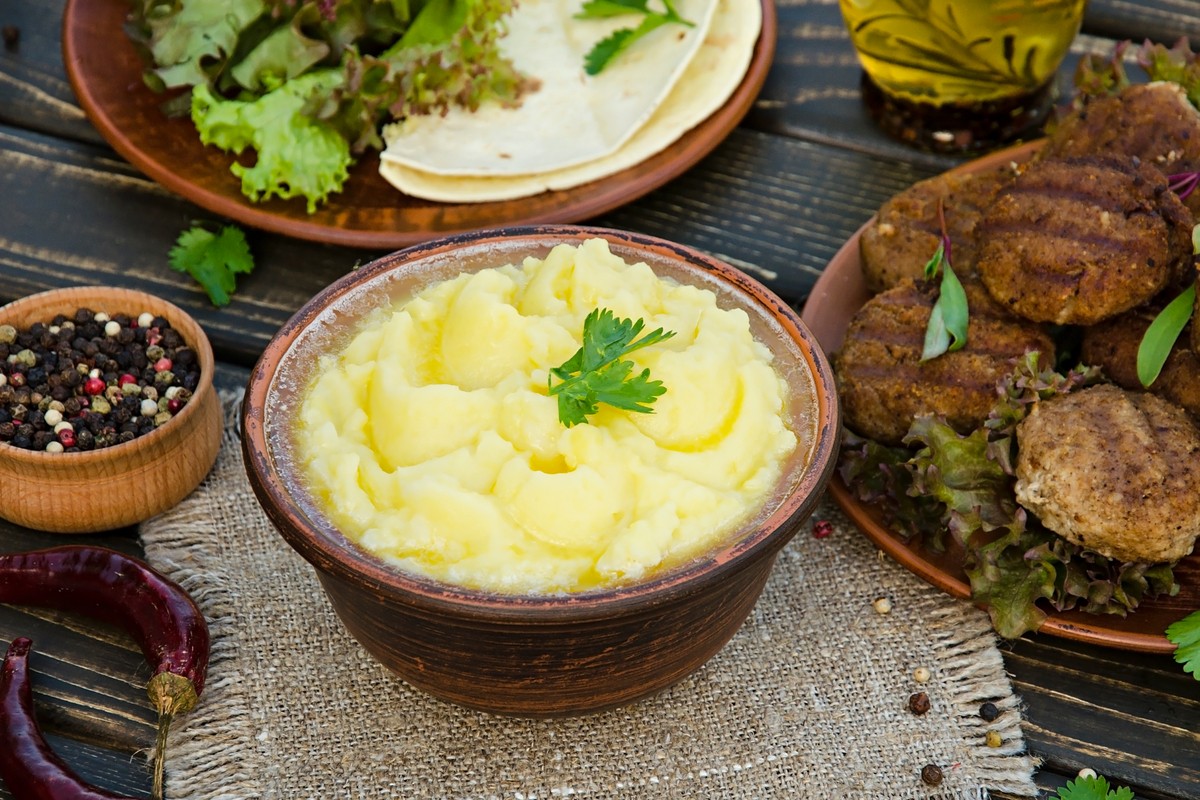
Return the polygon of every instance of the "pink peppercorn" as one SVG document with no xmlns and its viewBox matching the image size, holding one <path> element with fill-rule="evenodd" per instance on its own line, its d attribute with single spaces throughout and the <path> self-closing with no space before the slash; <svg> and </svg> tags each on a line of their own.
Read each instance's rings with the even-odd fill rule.
<svg viewBox="0 0 1200 800">
<path fill-rule="evenodd" d="M 123 386 L 127 384 L 136 383 L 137 379 L 133 374 L 125 373 L 119 376 L 117 383 L 118 386 Z"/>
<path fill-rule="evenodd" d="M 167 410 L 172 414 L 176 414 L 183 406 L 183 402 L 176 398 L 168 399 L 167 406 Z"/>
<path fill-rule="evenodd" d="M 161 372 L 170 371 L 173 366 L 171 359 L 164 357 L 157 360 L 154 365 L 154 370 L 157 372 Z"/>
<path fill-rule="evenodd" d="M 98 377 L 89 377 L 83 386 L 86 393 L 93 396 L 101 393 L 105 390 L 106 385 L 103 379 Z"/>
<path fill-rule="evenodd" d="M 58 441 L 62 444 L 64 448 L 73 447 L 76 443 L 76 439 L 74 431 L 69 428 L 64 428 L 57 433 Z"/>
<path fill-rule="evenodd" d="M 833 532 L 833 526 L 831 522 L 827 520 L 820 520 L 813 523 L 812 534 L 814 538 L 821 539 L 829 537 Z"/>
</svg>

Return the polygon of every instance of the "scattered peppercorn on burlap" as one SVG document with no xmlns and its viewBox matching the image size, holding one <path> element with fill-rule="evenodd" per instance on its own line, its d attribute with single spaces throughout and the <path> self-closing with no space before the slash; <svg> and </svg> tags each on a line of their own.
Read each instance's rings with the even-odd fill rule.
<svg viewBox="0 0 1200 800">
<path fill-rule="evenodd" d="M 1019 709 L 986 615 L 929 587 L 884 556 L 827 502 L 812 519 L 832 521 L 831 535 L 817 539 L 809 522 L 781 554 L 765 591 L 743 629 L 705 667 L 657 697 L 593 716 L 553 720 L 514 719 L 466 710 L 416 691 L 372 660 L 339 625 L 308 564 L 291 550 L 260 511 L 246 479 L 235 429 L 231 423 L 215 468 L 199 489 L 177 507 L 141 527 L 149 561 L 184 584 L 205 611 L 214 637 L 209 683 L 198 709 L 175 722 L 166 759 L 168 798 L 426 798 L 536 800 L 561 797 L 600 798 L 986 798 L 990 789 L 1035 797 L 1034 760 L 1024 753 Z M 909 696 L 926 691 L 931 707 L 921 716 L 908 710 Z M 944 775 L 938 787 L 923 783 L 920 772 L 931 763 Z M 990 724 L 978 715 L 985 700 L 1002 711 Z M 874 600 L 889 597 L 891 612 L 878 613 Z M 989 729 L 1001 735 L 999 748 L 985 743 Z"/>
</svg>

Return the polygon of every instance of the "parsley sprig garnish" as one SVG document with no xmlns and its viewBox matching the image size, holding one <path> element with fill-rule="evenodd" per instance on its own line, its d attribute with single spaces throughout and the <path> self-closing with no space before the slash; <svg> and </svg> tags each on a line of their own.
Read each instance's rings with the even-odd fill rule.
<svg viewBox="0 0 1200 800">
<path fill-rule="evenodd" d="M 934 254 L 924 267 L 924 277 L 931 280 L 941 271 L 942 277 L 938 298 L 933 307 L 926 331 L 921 361 L 929 360 L 946 352 L 960 350 L 967 343 L 968 317 L 968 305 L 965 292 L 951 265 L 951 245 L 946 225 L 943 202 L 939 199 L 938 214 L 941 229 L 940 242 Z"/>
<path fill-rule="evenodd" d="M 588 314 L 584 322 L 581 348 L 561 366 L 550 369 L 547 381 L 549 394 L 558 397 L 559 420 L 567 427 L 587 422 L 587 417 L 597 412 L 600 403 L 638 413 L 651 413 L 650 404 L 666 391 L 661 381 L 650 379 L 649 368 L 633 375 L 634 362 L 623 358 L 635 350 L 672 338 L 676 333 L 659 328 L 637 339 L 644 327 L 644 320 L 617 319 L 612 310 L 597 308 Z"/>
<path fill-rule="evenodd" d="M 619 29 L 597 43 L 585 56 L 585 70 L 588 75 L 597 75 L 620 54 L 636 41 L 664 24 L 675 23 L 693 27 L 694 23 L 681 17 L 670 0 L 663 0 L 665 12 L 652 11 L 648 6 L 648 0 L 588 0 L 576 15 L 576 19 L 598 19 L 633 13 L 643 13 L 642 21 L 635 27 Z"/>
</svg>

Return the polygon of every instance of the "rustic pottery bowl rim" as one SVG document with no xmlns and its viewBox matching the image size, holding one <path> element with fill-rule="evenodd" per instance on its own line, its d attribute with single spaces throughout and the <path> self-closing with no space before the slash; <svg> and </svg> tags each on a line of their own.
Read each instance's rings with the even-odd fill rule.
<svg viewBox="0 0 1200 800">
<path fill-rule="evenodd" d="M 440 238 L 387 254 L 345 275 L 314 296 L 283 325 L 268 344 L 250 376 L 242 409 L 242 441 L 249 481 L 264 510 L 284 539 L 320 572 L 438 614 L 536 624 L 602 618 L 641 612 L 706 591 L 729 575 L 772 557 L 784 546 L 819 501 L 834 470 L 840 430 L 840 415 L 830 361 L 795 311 L 761 283 L 719 259 L 692 248 L 649 235 L 602 227 L 574 225 L 535 225 L 484 229 Z M 361 284 L 431 256 L 491 241 L 529 240 L 530 245 L 581 241 L 596 237 L 637 250 L 665 252 L 688 270 L 701 270 L 761 308 L 791 339 L 811 375 L 817 402 L 816 437 L 812 454 L 792 488 L 774 511 L 740 538 L 645 581 L 573 594 L 513 595 L 464 588 L 401 571 L 351 542 L 334 528 L 317 525 L 274 477 L 275 468 L 266 436 L 266 412 L 276 374 L 296 340 L 332 302 Z"/>
<path fill-rule="evenodd" d="M 214 391 L 215 358 L 210 342 L 198 321 L 181 307 L 161 297 L 142 290 L 97 284 L 90 284 L 49 289 L 27 295 L 0 306 L 0 324 L 10 324 L 5 320 L 28 306 L 36 306 L 56 297 L 71 298 L 78 311 L 87 297 L 112 298 L 114 303 L 141 302 L 162 308 L 165 313 L 161 314 L 175 326 L 182 321 L 197 334 L 186 339 L 187 345 L 195 351 L 200 368 L 200 378 L 189 402 L 168 422 L 130 441 L 87 451 L 53 453 L 16 447 L 5 443 L 0 451 L 0 457 L 14 464 L 36 464 L 41 467 L 53 465 L 72 470 L 101 461 L 115 461 L 134 450 L 151 446 L 160 439 L 171 435 L 199 412 L 200 403 L 194 401 L 203 394 Z M 94 309 L 108 313 L 108 309 Z"/>
</svg>

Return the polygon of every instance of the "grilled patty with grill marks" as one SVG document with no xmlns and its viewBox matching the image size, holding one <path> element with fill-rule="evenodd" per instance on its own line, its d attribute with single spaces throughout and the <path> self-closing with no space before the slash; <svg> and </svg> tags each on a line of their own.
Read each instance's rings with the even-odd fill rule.
<svg viewBox="0 0 1200 800">
<path fill-rule="evenodd" d="M 977 281 L 963 281 L 969 308 L 968 340 L 964 348 L 921 362 L 926 327 L 937 296 L 937 284 L 908 280 L 868 301 L 853 317 L 844 342 L 834 359 L 846 427 L 866 437 L 894 445 L 901 442 L 915 416 L 923 414 L 942 415 L 953 428 L 966 433 L 982 422 L 997 398 L 996 383 L 1012 372 L 1014 360 L 1030 350 L 1039 350 L 1047 363 L 1053 363 L 1054 344 L 1040 326 L 1013 317 L 993 301 Z"/>
<path fill-rule="evenodd" d="M 976 229 L 979 252 L 976 266 L 979 276 L 993 297 L 1018 315 L 1040 322 L 1087 325 L 1104 320 L 1150 300 L 1173 281 L 1181 282 L 1189 271 L 1191 216 L 1157 169 L 1129 160 L 1087 157 L 1033 163 L 1009 186 L 1001 190 Z"/>
<path fill-rule="evenodd" d="M 892 288 L 905 278 L 921 279 L 925 266 L 940 244 L 941 230 L 938 208 L 940 202 L 943 207 L 947 233 L 952 243 L 952 262 L 954 270 L 960 277 L 974 274 L 974 262 L 976 257 L 975 228 L 984 211 L 1002 187 L 1012 182 L 1017 174 L 1011 165 L 1006 165 L 983 172 L 966 174 L 943 174 L 919 182 L 889 199 L 880 207 L 876 222 L 864 231 L 860 241 L 864 278 L 869 290 L 874 293 Z"/>
</svg>

